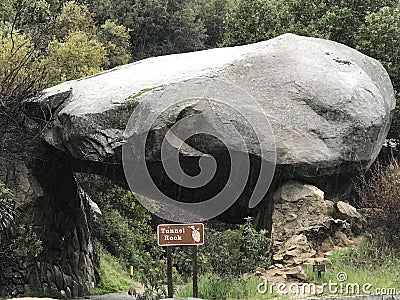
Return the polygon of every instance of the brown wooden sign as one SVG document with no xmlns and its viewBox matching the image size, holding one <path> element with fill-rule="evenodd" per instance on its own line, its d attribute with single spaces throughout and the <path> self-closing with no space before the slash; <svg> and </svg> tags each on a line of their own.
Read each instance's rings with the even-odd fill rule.
<svg viewBox="0 0 400 300">
<path fill-rule="evenodd" d="M 158 246 L 169 246 L 192 245 L 200 245 L 204 244 L 204 225 L 201 223 L 194 223 L 192 224 L 162 224 L 158 225 L 157 236 L 158 234 Z"/>
</svg>

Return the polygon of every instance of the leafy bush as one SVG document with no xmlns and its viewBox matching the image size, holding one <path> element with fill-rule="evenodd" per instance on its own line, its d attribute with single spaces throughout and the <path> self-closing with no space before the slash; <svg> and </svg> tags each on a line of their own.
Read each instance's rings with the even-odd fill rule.
<svg viewBox="0 0 400 300">
<path fill-rule="evenodd" d="M 246 222 L 242 228 L 241 247 L 241 253 L 243 253 L 241 260 L 241 272 L 247 272 L 252 271 L 261 264 L 264 268 L 268 264 L 268 260 L 266 256 L 270 246 L 270 241 L 267 235 L 267 230 L 260 230 L 258 231 L 254 228 L 251 217 L 245 218 Z"/>
<path fill-rule="evenodd" d="M 32 226 L 23 224 L 14 229 L 12 240 L 9 245 L 10 249 L 12 250 L 13 256 L 16 260 L 26 261 L 34 259 L 39 256 L 43 249 L 42 242 L 34 231 Z"/>
<path fill-rule="evenodd" d="M 229 274 L 235 276 L 248 272 L 254 271 L 256 267 L 261 266 L 265 267 L 268 263 L 266 255 L 269 245 L 269 241 L 266 230 L 257 231 L 252 224 L 252 219 L 247 217 L 246 223 L 235 230 L 229 229 L 224 231 L 220 231 L 212 229 L 206 229 L 205 236 L 205 244 L 199 247 L 198 257 L 200 273 L 213 273 L 222 276 Z M 180 248 L 175 249 L 174 262 L 178 271 L 184 274 L 189 275 L 191 271 L 191 259 Z"/>
<path fill-rule="evenodd" d="M 7 106 L 11 103 L 16 103 L 15 99 L 20 100 L 33 94 L 42 87 L 40 80 L 42 70 L 37 60 L 37 52 L 31 39 L 24 34 L 17 31 L 12 31 L 11 26 L 0 27 L 0 102 L 1 106 Z"/>
<path fill-rule="evenodd" d="M 379 166 L 373 171 L 372 177 L 368 180 L 363 180 L 359 188 L 359 194 L 361 198 L 367 220 L 368 221 L 369 229 L 372 233 L 374 238 L 381 248 L 388 250 L 400 250 L 400 167 L 399 162 L 393 160 L 387 167 Z"/>
<path fill-rule="evenodd" d="M 157 240 L 150 224 L 151 216 L 147 210 L 139 203 L 133 194 L 119 187 L 113 186 L 108 186 L 106 182 L 107 189 L 100 189 L 100 193 L 96 196 L 103 215 L 94 227 L 96 238 L 109 253 L 117 258 L 124 266 L 133 265 L 135 271 L 134 277 L 144 285 L 145 289 L 144 294 L 136 294 L 138 299 L 159 299 L 157 297 L 164 294 L 164 289 L 166 269 L 166 264 L 163 254 L 163 249 L 157 245 Z M 89 189 L 93 189 L 93 183 L 96 187 L 96 180 L 91 181 L 92 185 Z M 101 281 L 105 275 L 100 274 Z"/>
<path fill-rule="evenodd" d="M 15 204 L 10 190 L 5 187 L 4 183 L 0 182 L 0 238 L 8 233 L 10 226 L 14 223 L 15 219 Z"/>
<path fill-rule="evenodd" d="M 47 49 L 48 55 L 44 61 L 44 65 L 52 71 L 48 75 L 48 79 L 49 84 L 56 84 L 65 81 L 80 78 L 98 73 L 104 69 L 102 67 L 108 63 L 107 53 L 101 42 L 82 31 L 77 31 L 75 32 L 71 32 L 66 36 L 65 41 L 60 41 L 53 39 L 50 43 Z"/>
<path fill-rule="evenodd" d="M 43 249 L 42 242 L 37 235 L 33 229 L 32 226 L 24 224 L 20 224 L 12 228 L 7 236 L 1 239 L 0 248 L 0 269 L 2 268 L 17 267 L 19 262 L 29 263 L 34 262 L 36 258 L 40 255 Z M 6 279 L 0 276 L 0 285 L 5 283 L 1 281 Z"/>
<path fill-rule="evenodd" d="M 104 24 L 100 27 L 100 31 L 98 35 L 99 42 L 102 42 L 108 54 L 108 59 L 109 63 L 106 68 L 112 68 L 116 66 L 121 65 L 128 63 L 131 58 L 129 51 L 130 44 L 129 37 L 129 32 L 125 26 L 119 25 L 113 21 L 107 19 Z"/>
<path fill-rule="evenodd" d="M 166 261 L 162 257 L 156 258 L 151 257 L 150 253 L 146 252 L 148 253 L 144 253 L 144 259 L 147 263 L 146 267 L 140 270 L 139 281 L 144 285 L 145 289 L 143 293 L 136 293 L 136 291 L 133 292 L 133 295 L 135 295 L 137 300 L 156 300 L 167 297 L 167 294 L 165 289 L 166 281 Z"/>
<path fill-rule="evenodd" d="M 103 216 L 97 229 L 101 233 L 96 235 L 107 251 L 108 251 L 121 260 L 134 265 L 138 265 L 141 258 L 139 243 L 138 239 L 134 232 L 131 229 L 127 220 L 115 209 L 103 210 Z"/>
</svg>

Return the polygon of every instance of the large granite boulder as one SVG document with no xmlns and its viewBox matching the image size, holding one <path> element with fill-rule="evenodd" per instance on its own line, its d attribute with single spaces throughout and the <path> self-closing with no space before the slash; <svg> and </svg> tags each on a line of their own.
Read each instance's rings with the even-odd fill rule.
<svg viewBox="0 0 400 300">
<path fill-rule="evenodd" d="M 84 79 L 67 82 L 44 91 L 41 97 L 27 101 L 26 109 L 29 114 L 46 116 L 49 122 L 43 134 L 47 143 L 67 154 L 74 169 L 86 172 L 102 173 L 121 183 L 125 183 L 121 160 L 121 149 L 128 137 L 125 132 L 128 120 L 136 107 L 140 106 L 140 113 L 130 122 L 131 130 L 130 135 L 139 139 L 149 133 L 145 151 L 139 159 L 145 159 L 153 180 L 164 194 L 184 202 L 210 199 L 226 185 L 231 167 L 237 164 L 229 159 L 230 150 L 250 156 L 249 179 L 240 196 L 239 205 L 246 208 L 260 174 L 260 161 L 264 160 L 273 165 L 276 157 L 276 167 L 273 185 L 292 179 L 312 184 L 323 190 L 328 196 L 343 195 L 351 188 L 352 180 L 368 169 L 377 157 L 389 129 L 395 102 L 394 93 L 388 74 L 379 62 L 348 47 L 331 41 L 286 34 L 271 40 L 244 46 L 211 50 L 152 58 L 130 64 Z M 199 158 L 212 154 L 219 168 L 210 182 L 201 189 L 184 188 L 169 179 L 161 162 L 161 144 L 166 139 L 174 148 L 174 143 L 165 133 L 180 120 L 201 114 L 201 122 L 221 135 L 217 138 L 203 135 L 183 141 L 174 135 L 184 171 L 195 176 L 199 171 Z M 235 205 L 227 212 L 228 217 L 238 219 L 252 212 L 245 209 L 237 209 Z M 240 142 L 233 133 L 236 129 L 244 139 L 246 147 L 235 147 Z M 158 114 L 149 128 L 145 128 L 147 116 Z M 185 125 L 194 130 L 200 125 L 198 120 Z M 159 111 L 165 102 L 175 104 L 164 111 Z M 268 187 L 270 180 L 261 177 L 263 187 Z M 173 98 L 186 100 L 176 105 Z M 224 103 L 209 102 L 216 98 Z M 224 135 L 229 143 L 220 142 Z M 272 133 L 266 124 L 265 119 L 270 123 Z"/>
</svg>

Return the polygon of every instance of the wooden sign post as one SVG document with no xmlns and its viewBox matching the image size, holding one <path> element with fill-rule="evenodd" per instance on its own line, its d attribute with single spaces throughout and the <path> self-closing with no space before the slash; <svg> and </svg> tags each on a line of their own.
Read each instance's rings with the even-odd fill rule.
<svg viewBox="0 0 400 300">
<path fill-rule="evenodd" d="M 193 297 L 198 297 L 198 292 L 197 277 L 198 273 L 197 258 L 197 246 L 204 244 L 204 225 L 201 223 L 195 223 L 191 224 L 160 224 L 157 229 L 158 245 L 167 247 L 167 277 L 168 297 L 173 299 L 173 290 L 172 267 L 172 246 L 193 246 L 192 255 L 193 281 Z"/>
<path fill-rule="evenodd" d="M 167 282 L 168 298 L 173 298 L 173 287 L 172 268 L 172 247 L 167 247 Z"/>
<path fill-rule="evenodd" d="M 198 289 L 197 278 L 198 274 L 197 255 L 197 246 L 193 246 L 192 255 L 192 266 L 193 284 L 193 297 L 198 297 Z"/>
</svg>

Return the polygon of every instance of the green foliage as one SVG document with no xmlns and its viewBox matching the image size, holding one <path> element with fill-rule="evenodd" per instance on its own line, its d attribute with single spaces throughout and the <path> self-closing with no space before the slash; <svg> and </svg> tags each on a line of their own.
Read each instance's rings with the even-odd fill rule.
<svg viewBox="0 0 400 300">
<path fill-rule="evenodd" d="M 22 262 L 29 263 L 34 262 L 36 258 L 40 255 L 43 249 L 42 242 L 37 235 L 31 226 L 20 222 L 19 224 L 12 227 L 7 236 L 1 238 L 0 249 L 0 268 L 6 267 L 17 264 L 18 262 Z"/>
<path fill-rule="evenodd" d="M 174 53 L 185 52 L 204 48 L 204 42 L 206 38 L 204 25 L 200 17 L 199 7 L 195 2 L 184 0 L 174 0 L 170 1 L 156 0 L 149 1 L 145 0 L 129 1 L 108 1 L 90 0 L 89 3 L 90 8 L 96 15 L 96 22 L 100 24 L 104 23 L 108 19 L 115 20 L 130 30 L 131 55 L 135 59 L 139 59 L 147 57 Z"/>
<path fill-rule="evenodd" d="M 102 67 L 108 63 L 107 58 L 107 53 L 102 44 L 94 38 L 90 38 L 86 33 L 79 31 L 71 32 L 66 36 L 64 43 L 56 40 L 51 41 L 47 49 L 48 57 L 45 58 L 44 63 L 50 71 L 48 75 L 48 84 L 55 84 L 69 80 L 76 79 L 95 74 L 102 71 Z"/>
<path fill-rule="evenodd" d="M 396 8 L 384 7 L 375 13 L 372 13 L 366 16 L 365 23 L 360 26 L 356 39 L 357 49 L 373 57 L 377 57 L 385 67 L 391 75 L 395 88 L 400 92 L 400 57 L 399 53 L 400 37 L 400 10 Z"/>
<path fill-rule="evenodd" d="M 140 282 L 144 285 L 145 289 L 143 293 L 137 293 L 135 290 L 133 293 L 136 297 L 137 300 L 157 300 L 163 298 L 167 296 L 165 289 L 166 281 L 166 261 L 160 257 L 158 258 L 151 257 L 149 253 L 144 253 L 144 258 L 147 263 L 147 266 L 141 270 L 139 278 Z"/>
<path fill-rule="evenodd" d="M 320 0 L 316 1 L 288 0 L 290 1 L 252 0 L 238 0 L 229 13 L 226 20 L 225 45 L 236 45 L 268 39 L 283 33 L 287 32 L 329 39 L 351 46 L 355 46 L 355 42 L 360 26 L 366 23 L 367 18 L 387 5 L 394 7 L 398 1 L 384 1 L 380 2 L 370 1 L 337 0 L 331 1 Z M 385 40 L 384 36 L 381 40 Z"/>
<path fill-rule="evenodd" d="M 108 60 L 108 68 L 111 68 L 120 65 L 128 63 L 131 57 L 129 50 L 130 45 L 129 38 L 130 40 L 129 33 L 125 26 L 121 25 L 118 25 L 114 22 L 110 20 L 106 20 L 104 24 L 101 27 L 98 36 L 99 41 L 102 42 L 107 52 Z"/>
<path fill-rule="evenodd" d="M 133 193 L 129 191 L 123 189 L 117 186 L 111 186 L 109 189 L 100 193 L 99 198 L 100 198 L 99 203 L 102 209 L 110 210 L 111 209 L 117 210 L 120 215 L 128 222 L 130 229 L 135 234 L 139 236 L 143 237 L 142 245 L 146 243 L 147 239 L 152 239 L 153 236 L 151 234 L 152 231 L 149 223 L 151 219 L 151 215 L 137 200 Z"/>
<path fill-rule="evenodd" d="M 390 254 L 382 252 L 379 242 L 375 241 L 372 237 L 366 236 L 364 240 L 360 245 L 350 248 L 346 251 L 335 251 L 330 257 L 332 265 L 323 275 L 321 279 L 317 278 L 316 274 L 312 269 L 312 265 L 305 265 L 304 269 L 309 280 L 319 284 L 331 282 L 338 283 L 337 274 L 343 271 L 347 276 L 347 280 L 343 282 L 344 286 L 348 283 L 358 283 L 362 293 L 362 286 L 368 282 L 371 286 L 370 292 L 374 293 L 376 288 L 385 289 L 393 288 L 398 291 L 400 288 L 400 260 L 395 257 L 394 253 Z"/>
<path fill-rule="evenodd" d="M 54 27 L 54 32 L 58 40 L 62 40 L 67 39 L 71 32 L 76 32 L 78 31 L 83 32 L 90 37 L 95 34 L 95 25 L 90 12 L 87 6 L 82 4 L 78 4 L 74 1 L 67 1 L 63 6 L 61 13 L 57 16 L 56 21 Z"/>
<path fill-rule="evenodd" d="M 224 46 L 240 45 L 257 42 L 266 39 L 272 38 L 284 33 L 287 25 L 284 19 L 285 8 L 281 0 L 276 1 L 274 0 L 238 0 L 228 14 L 225 21 Z"/>
<path fill-rule="evenodd" d="M 261 282 L 260 278 L 254 277 L 242 277 L 238 278 L 227 276 L 222 277 L 214 274 L 205 274 L 200 276 L 198 284 L 199 293 L 199 297 L 203 299 L 217 300 L 234 299 L 266 299 L 267 295 L 263 295 L 257 292 L 257 287 Z M 177 297 L 192 297 L 192 284 L 188 284 L 177 292 Z M 271 299 L 275 297 L 275 295 L 271 295 Z"/>
<path fill-rule="evenodd" d="M 133 265 L 137 275 L 146 287 L 152 289 L 158 282 L 162 282 L 161 278 L 165 267 L 165 263 L 162 257 L 164 251 L 157 244 L 157 239 L 150 225 L 151 216 L 145 208 L 138 202 L 133 194 L 119 187 L 113 187 L 106 191 L 101 192 L 99 204 L 104 215 L 96 226 L 96 236 L 105 248 L 108 251 L 126 265 Z"/>
<path fill-rule="evenodd" d="M 131 33 L 132 55 L 138 59 L 153 56 L 192 51 L 204 48 L 204 41 L 206 37 L 203 23 L 197 16 L 196 6 L 191 6 L 188 1 L 180 0 L 175 0 L 166 2 L 162 0 L 149 2 L 144 0 L 141 0 L 136 2 L 139 7 L 138 26 L 133 27 Z"/>
<path fill-rule="evenodd" d="M 399 106 L 400 102 L 400 50 L 399 46 L 400 42 L 400 12 L 399 8 L 382 7 L 379 11 L 370 14 L 366 16 L 364 24 L 359 29 L 356 39 L 356 48 L 362 52 L 376 58 L 384 65 L 391 77 L 394 87 L 397 92 L 397 106 L 394 114 L 393 123 L 388 137 L 400 140 L 400 110 Z"/>
<path fill-rule="evenodd" d="M 100 233 L 99 238 L 106 249 L 108 251 L 118 258 L 130 263 L 134 265 L 138 265 L 141 259 L 141 255 L 138 246 L 139 242 L 135 235 L 131 230 L 128 222 L 116 209 L 111 209 L 107 210 L 103 210 L 103 217 L 100 226 Z"/>
<path fill-rule="evenodd" d="M 15 204 L 10 190 L 5 187 L 4 183 L 0 182 L 0 239 L 7 233 L 8 233 L 10 226 L 14 224 L 15 220 Z"/>
<path fill-rule="evenodd" d="M 35 34 L 37 33 L 37 29 L 43 30 L 44 26 L 50 22 L 51 16 L 48 3 L 44 0 L 33 0 L 29 1 L 25 0 L 2 0 L 0 3 L 0 23 L 13 23 L 15 28 L 17 28 L 20 30 L 24 30 L 25 33 L 28 32 Z"/>
<path fill-rule="evenodd" d="M 242 232 L 239 230 L 232 230 L 220 231 L 206 230 L 205 244 L 199 249 L 199 257 L 204 256 L 204 258 L 199 258 L 206 263 L 201 264 L 205 270 L 219 275 L 230 274 L 234 274 L 236 275 L 241 272 L 240 262 L 241 260 L 240 243 Z"/>
<path fill-rule="evenodd" d="M 37 55 L 33 43 L 29 37 L 17 31 L 11 32 L 9 27 L 5 27 L 0 33 L 0 104 L 4 106 L 12 105 L 20 100 L 31 95 L 37 90 L 41 88 L 40 75 L 42 71 L 40 64 L 37 59 Z"/>
<path fill-rule="evenodd" d="M 13 233 L 13 238 L 9 246 L 12 251 L 13 257 L 21 261 L 28 261 L 34 259 L 39 256 L 43 249 L 42 242 L 37 235 L 33 229 L 31 225 L 27 225 L 23 224 L 18 226 Z"/>
<path fill-rule="evenodd" d="M 265 267 L 269 264 L 266 254 L 268 250 L 270 241 L 267 237 L 267 232 L 264 230 L 258 231 L 252 226 L 251 218 L 247 218 L 246 223 L 236 230 L 230 230 L 219 231 L 212 229 L 206 229 L 205 244 L 199 247 L 198 257 L 200 270 L 203 273 L 211 273 L 223 276 L 230 273 L 233 277 L 244 273 L 254 271 L 258 266 Z M 182 251 L 176 248 L 174 256 L 174 262 L 178 271 L 188 276 L 191 272 L 191 259 Z"/>
<path fill-rule="evenodd" d="M 269 246 L 269 241 L 266 230 L 257 231 L 253 226 L 251 222 L 251 218 L 247 218 L 245 225 L 241 226 L 239 230 L 214 231 L 210 230 L 206 237 L 206 244 L 200 248 L 200 256 L 204 256 L 201 258 L 205 263 L 206 271 L 221 275 L 228 274 L 237 275 L 252 271 L 260 265 L 265 266 L 268 262 L 265 255 Z"/>
<path fill-rule="evenodd" d="M 121 291 L 125 291 L 132 287 L 132 283 L 129 278 L 129 274 L 113 256 L 105 250 L 101 249 L 100 252 L 100 267 L 98 270 L 100 279 L 100 283 L 95 289 L 90 292 L 94 295 L 110 293 Z"/>
<path fill-rule="evenodd" d="M 12 11 L 12 1 L 10 0 L 3 0 L 1 1 L 0 2 L 0 24 L 11 20 L 10 15 L 11 17 Z"/>
<path fill-rule="evenodd" d="M 33 96 L 45 86 L 44 79 L 46 73 L 40 62 L 39 52 L 32 39 L 26 34 L 24 34 L 17 30 L 13 30 L 11 23 L 0 24 L 0 131 L 0 141 L 1 145 L 0 154 L 1 159 L 20 159 L 27 156 L 32 156 L 35 143 L 35 137 L 39 135 L 40 128 L 33 126 L 28 126 L 27 118 L 22 112 L 22 100 Z"/>
<path fill-rule="evenodd" d="M 270 240 L 268 238 L 268 232 L 263 229 L 258 231 L 254 228 L 251 216 L 245 219 L 246 222 L 242 228 L 241 247 L 241 253 L 243 253 L 241 259 L 241 264 L 242 272 L 247 272 L 252 271 L 261 264 L 264 268 L 268 263 L 266 255 L 269 249 L 270 244 Z"/>
<path fill-rule="evenodd" d="M 222 43 L 222 40 L 224 32 L 224 20 L 226 15 L 229 10 L 233 5 L 233 0 L 198 0 L 198 9 L 200 17 L 204 25 L 206 32 L 205 46 L 208 48 L 212 48 L 218 46 Z"/>
<path fill-rule="evenodd" d="M 129 99 L 134 99 L 138 97 L 139 97 L 145 93 L 146 93 L 155 89 L 162 87 L 163 86 L 157 86 L 155 87 L 145 88 L 139 91 L 133 95 L 129 96 Z M 137 196 L 140 197 L 140 195 Z"/>
</svg>

